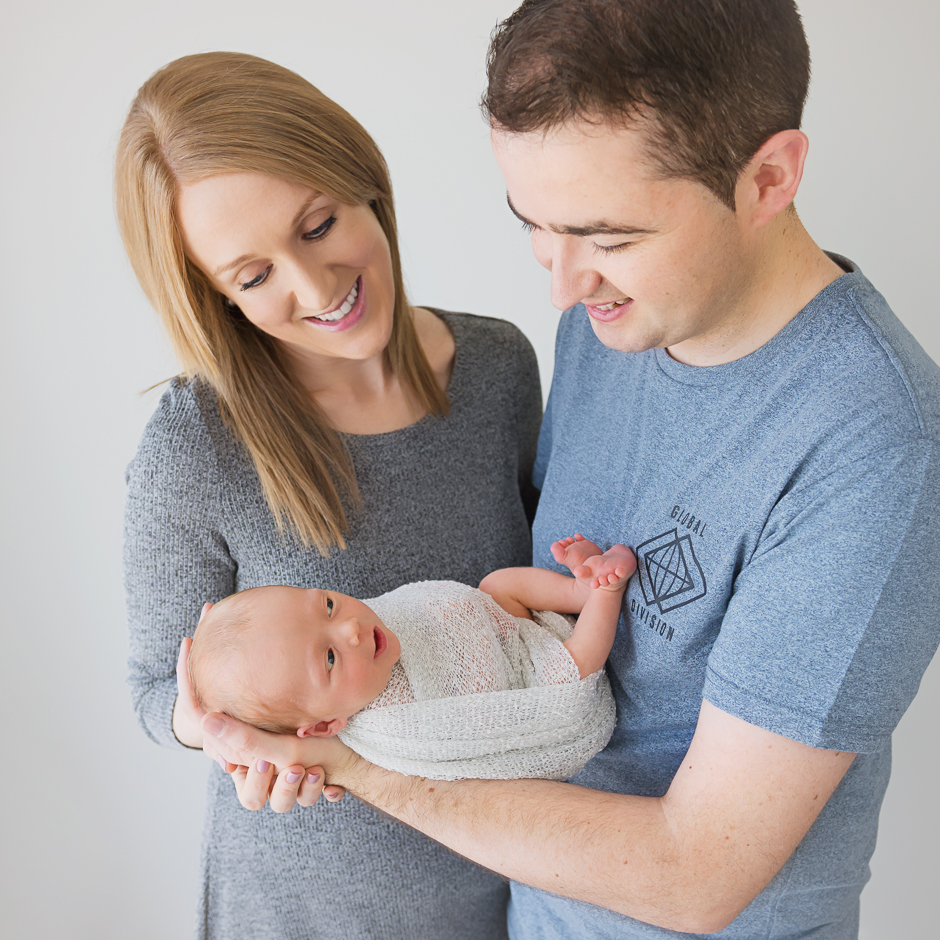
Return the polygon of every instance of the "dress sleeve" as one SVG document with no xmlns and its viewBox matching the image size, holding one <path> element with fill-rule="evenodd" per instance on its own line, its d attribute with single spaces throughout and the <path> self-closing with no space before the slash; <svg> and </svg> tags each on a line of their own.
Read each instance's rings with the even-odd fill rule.
<svg viewBox="0 0 940 940">
<path fill-rule="evenodd" d="M 193 633 L 203 602 L 218 600 L 234 591 L 236 567 L 220 528 L 220 477 L 215 453 L 193 390 L 175 383 L 163 397 L 142 438 L 139 450 L 125 473 L 128 487 L 124 535 L 124 574 L 129 632 L 129 682 L 138 719 L 148 736 L 161 745 L 183 748 L 172 732 L 172 712 L 177 693 L 175 667 L 181 639 Z"/>
<path fill-rule="evenodd" d="M 518 398 L 519 406 L 518 434 L 519 450 L 519 478 L 520 492 L 530 528 L 534 519 L 540 491 L 534 481 L 534 468 L 542 419 L 542 395 L 538 364 L 534 350 L 528 340 L 522 337 L 523 348 L 520 357 L 519 377 L 520 385 Z"/>
<path fill-rule="evenodd" d="M 756 549 L 741 571 L 708 664 L 704 696 L 712 704 L 751 723 L 812 746 L 858 752 L 879 751 L 912 700 L 940 639 L 940 456 L 935 442 L 919 440 L 877 452 L 783 495 L 771 515 Z"/>
</svg>

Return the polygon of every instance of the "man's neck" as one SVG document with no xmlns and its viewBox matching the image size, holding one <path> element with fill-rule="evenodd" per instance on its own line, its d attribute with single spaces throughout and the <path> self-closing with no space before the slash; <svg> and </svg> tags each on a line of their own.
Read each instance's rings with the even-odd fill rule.
<svg viewBox="0 0 940 940">
<path fill-rule="evenodd" d="M 669 355 L 677 361 L 696 366 L 713 366 L 743 358 L 761 347 L 781 330 L 821 291 L 845 273 L 810 237 L 793 209 L 782 213 L 757 234 L 750 259 L 742 271 L 742 289 L 736 297 L 728 316 L 714 333 L 666 348 Z"/>
</svg>

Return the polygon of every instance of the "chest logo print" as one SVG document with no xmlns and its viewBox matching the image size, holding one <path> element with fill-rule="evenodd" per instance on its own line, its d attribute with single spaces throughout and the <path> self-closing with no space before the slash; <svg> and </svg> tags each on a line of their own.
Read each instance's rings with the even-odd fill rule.
<svg viewBox="0 0 940 940">
<path fill-rule="evenodd" d="M 656 604 L 662 615 L 704 597 L 708 591 L 703 571 L 696 557 L 690 535 L 679 536 L 676 527 L 666 532 L 643 543 L 636 548 L 641 587 L 646 604 L 650 606 Z"/>
</svg>

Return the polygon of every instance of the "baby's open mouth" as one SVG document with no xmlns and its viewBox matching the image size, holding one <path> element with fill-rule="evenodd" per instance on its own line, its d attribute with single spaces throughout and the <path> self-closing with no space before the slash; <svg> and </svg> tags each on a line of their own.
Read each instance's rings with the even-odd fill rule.
<svg viewBox="0 0 940 940">
<path fill-rule="evenodd" d="M 374 658 L 378 658 L 383 653 L 387 647 L 387 640 L 383 632 L 378 627 L 374 627 L 373 630 L 375 646 Z"/>
</svg>

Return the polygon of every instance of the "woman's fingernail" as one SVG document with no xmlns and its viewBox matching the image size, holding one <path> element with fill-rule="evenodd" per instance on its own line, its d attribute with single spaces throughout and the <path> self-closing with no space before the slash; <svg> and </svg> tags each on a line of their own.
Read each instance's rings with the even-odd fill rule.
<svg viewBox="0 0 940 940">
<path fill-rule="evenodd" d="M 307 776 L 308 783 L 315 784 L 319 781 L 320 777 L 319 773 L 309 773 Z"/>
<path fill-rule="evenodd" d="M 270 767 L 270 763 L 265 760 L 258 760 L 256 767 L 258 773 L 263 774 L 267 773 Z"/>
<path fill-rule="evenodd" d="M 219 737 L 227 724 L 222 719 L 215 716 L 209 716 L 203 720 L 203 728 L 210 733 Z"/>
<path fill-rule="evenodd" d="M 227 771 L 227 763 L 225 759 L 219 754 L 216 758 L 217 763 L 219 764 L 223 771 Z"/>
<path fill-rule="evenodd" d="M 286 777 L 287 783 L 292 784 L 296 783 L 297 781 L 301 779 L 302 774 L 294 772 L 289 772 Z"/>
</svg>

